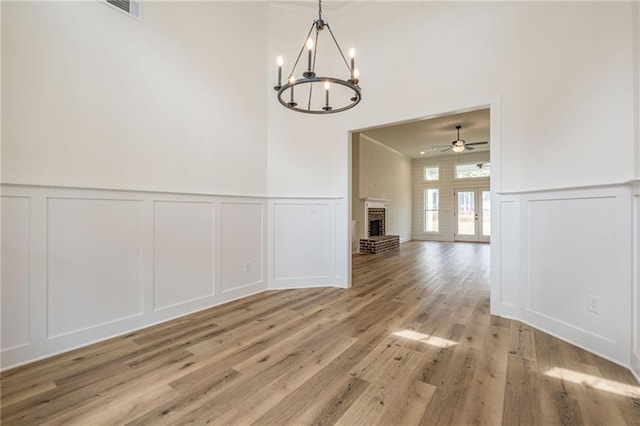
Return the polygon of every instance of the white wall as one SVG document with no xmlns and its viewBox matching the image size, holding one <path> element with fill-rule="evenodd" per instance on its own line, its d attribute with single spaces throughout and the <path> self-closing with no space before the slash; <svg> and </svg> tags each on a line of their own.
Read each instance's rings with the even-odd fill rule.
<svg viewBox="0 0 640 426">
<path fill-rule="evenodd" d="M 633 13 L 632 17 L 633 21 L 633 29 L 634 59 L 634 67 L 633 71 L 635 90 L 634 117 L 634 124 L 635 160 L 635 178 L 640 180 L 640 2 L 633 2 Z M 640 376 L 640 371 L 637 372 Z"/>
<path fill-rule="evenodd" d="M 632 368 L 636 375 L 640 379 L 640 3 L 634 2 L 633 6 L 634 28 L 633 38 L 635 47 L 634 51 L 635 53 L 634 69 L 635 97 L 634 113 L 635 121 L 635 175 L 636 181 L 633 188 L 634 198 L 634 230 L 635 228 L 633 248 L 634 249 L 633 266 L 633 289 L 634 299 L 632 325 L 634 331 L 633 338 Z"/>
<path fill-rule="evenodd" d="M 413 239 L 439 241 L 454 241 L 455 223 L 454 213 L 455 209 L 455 199 L 454 190 L 459 189 L 478 189 L 489 188 L 490 178 L 465 179 L 463 180 L 455 179 L 455 164 L 489 162 L 489 152 L 466 153 L 458 155 L 437 156 L 412 160 L 412 193 L 413 205 L 412 214 L 413 222 L 412 231 Z M 424 192 L 426 188 L 439 188 L 439 234 L 424 233 Z M 439 170 L 439 181 L 424 181 L 424 170 L 425 166 L 437 166 Z"/>
<path fill-rule="evenodd" d="M 61 186 L 247 195 L 264 195 L 266 191 L 266 78 L 263 71 L 266 59 L 266 6 L 255 3 L 227 2 L 143 2 L 143 19 L 140 23 L 97 1 L 81 2 L 3 2 L 2 25 L 2 182 L 8 183 L 56 185 Z"/>
<path fill-rule="evenodd" d="M 387 223 L 387 235 L 399 235 L 402 242 L 411 239 L 411 165 L 410 159 L 360 134 L 359 141 L 359 190 L 357 197 L 361 200 L 358 204 L 359 216 L 359 238 L 365 238 L 366 234 L 364 220 L 364 202 L 360 199 L 367 198 L 389 199 L 389 205 Z"/>
</svg>

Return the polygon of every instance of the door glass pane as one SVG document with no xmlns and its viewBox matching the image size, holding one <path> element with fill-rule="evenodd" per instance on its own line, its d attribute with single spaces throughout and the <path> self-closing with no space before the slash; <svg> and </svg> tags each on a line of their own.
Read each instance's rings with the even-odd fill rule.
<svg viewBox="0 0 640 426">
<path fill-rule="evenodd" d="M 482 236 L 490 236 L 491 226 L 491 221 L 490 198 L 490 191 L 484 190 L 482 192 Z"/>
<path fill-rule="evenodd" d="M 458 235 L 476 235 L 475 212 L 475 191 L 459 191 L 457 197 L 457 223 Z"/>
</svg>

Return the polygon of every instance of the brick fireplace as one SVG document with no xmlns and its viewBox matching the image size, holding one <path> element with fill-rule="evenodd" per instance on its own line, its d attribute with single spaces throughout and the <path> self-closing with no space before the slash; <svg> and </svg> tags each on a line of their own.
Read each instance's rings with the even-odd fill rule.
<svg viewBox="0 0 640 426">
<path fill-rule="evenodd" d="M 393 235 L 387 235 L 388 212 L 389 200 L 377 199 L 364 199 L 364 235 L 367 237 L 360 239 L 359 244 L 360 253 L 380 253 L 395 249 L 399 247 L 399 236 Z"/>
</svg>

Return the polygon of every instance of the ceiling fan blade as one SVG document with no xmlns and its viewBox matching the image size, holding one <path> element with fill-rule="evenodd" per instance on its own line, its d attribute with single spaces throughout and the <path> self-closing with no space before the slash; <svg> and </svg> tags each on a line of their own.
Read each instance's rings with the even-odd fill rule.
<svg viewBox="0 0 640 426">
<path fill-rule="evenodd" d="M 488 142 L 487 141 L 483 141 L 481 142 L 477 142 L 464 144 L 467 146 L 477 145 L 488 144 Z"/>
<path fill-rule="evenodd" d="M 449 150 L 452 148 L 448 147 L 450 148 L 447 148 L 443 150 L 439 151 L 441 152 L 444 152 Z"/>
<path fill-rule="evenodd" d="M 473 147 L 469 146 L 469 144 L 466 144 L 465 147 L 465 151 L 470 151 L 476 149 Z"/>
</svg>

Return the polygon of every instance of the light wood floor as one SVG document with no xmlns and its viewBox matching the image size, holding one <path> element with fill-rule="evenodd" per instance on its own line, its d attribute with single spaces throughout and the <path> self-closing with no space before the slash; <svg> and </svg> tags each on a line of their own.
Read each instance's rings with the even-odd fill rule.
<svg viewBox="0 0 640 426">
<path fill-rule="evenodd" d="M 332 288 L 266 292 L 112 340 L 2 373 L 1 424 L 72 424 L 142 424 L 331 425 L 402 425 L 425 424 L 550 425 L 559 424 L 640 425 L 640 389 L 629 371 L 518 322 L 490 316 L 488 282 L 489 245 L 409 242 L 393 253 L 353 257 L 354 287 L 346 291 Z"/>
</svg>

